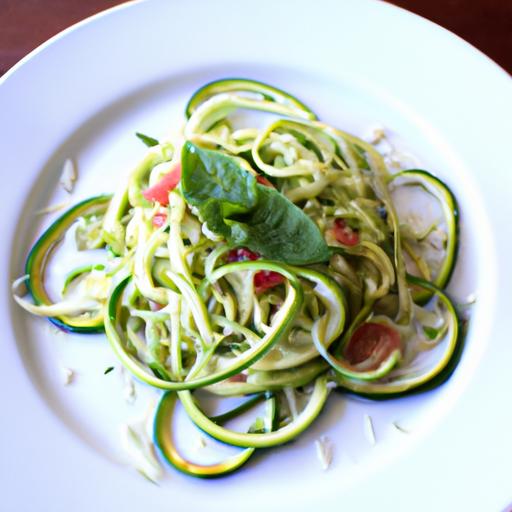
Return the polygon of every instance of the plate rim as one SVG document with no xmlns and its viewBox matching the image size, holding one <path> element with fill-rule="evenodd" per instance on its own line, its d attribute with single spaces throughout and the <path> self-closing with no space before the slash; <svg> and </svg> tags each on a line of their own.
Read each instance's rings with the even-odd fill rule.
<svg viewBox="0 0 512 512">
<path fill-rule="evenodd" d="M 95 19 L 104 17 L 110 13 L 119 10 L 125 9 L 134 5 L 148 3 L 157 3 L 156 1 L 148 0 L 136 0 L 126 2 L 95 14 L 71 26 L 52 37 L 52 38 L 35 49 L 9 70 L 4 76 L 0 78 L 0 86 L 10 78 L 17 70 L 21 68 L 35 56 L 66 36 L 82 26 L 94 22 Z M 495 66 L 504 73 L 508 79 L 510 78 L 507 72 L 491 59 L 472 45 L 466 41 L 435 23 L 428 20 L 397 6 L 385 3 L 390 7 L 398 9 L 406 13 L 422 20 L 441 29 L 461 41 L 471 49 L 469 50 L 478 52 L 479 56 L 484 58 Z M 0 95 L 3 90 L 0 88 Z"/>
</svg>

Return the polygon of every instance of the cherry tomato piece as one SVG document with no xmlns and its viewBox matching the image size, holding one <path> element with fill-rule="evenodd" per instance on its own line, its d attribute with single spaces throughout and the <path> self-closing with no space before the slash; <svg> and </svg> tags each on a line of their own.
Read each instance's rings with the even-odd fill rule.
<svg viewBox="0 0 512 512">
<path fill-rule="evenodd" d="M 357 231 L 348 226 L 344 219 L 339 218 L 335 220 L 333 229 L 336 240 L 342 244 L 348 246 L 356 246 L 359 242 L 359 235 Z"/>
<path fill-rule="evenodd" d="M 256 293 L 259 294 L 284 282 L 284 277 L 280 274 L 276 272 L 263 270 L 257 272 L 254 276 L 254 284 Z M 244 261 L 253 261 L 260 258 L 260 255 L 246 248 L 242 247 L 243 248 L 232 249 L 228 254 L 227 259 L 229 263 Z"/>
<path fill-rule="evenodd" d="M 257 253 L 253 252 L 246 248 L 242 247 L 243 248 L 238 248 L 230 250 L 228 254 L 228 262 L 230 263 L 242 261 L 253 261 L 258 259 L 261 257 Z"/>
<path fill-rule="evenodd" d="M 276 272 L 263 270 L 256 273 L 254 277 L 254 283 L 256 295 L 281 284 L 284 282 L 284 277 L 280 274 Z"/>
<path fill-rule="evenodd" d="M 167 220 L 167 214 L 165 213 L 159 213 L 155 214 L 152 220 L 153 227 L 154 226 L 158 228 L 162 227 L 166 222 Z"/>
<path fill-rule="evenodd" d="M 387 325 L 375 322 L 367 322 L 358 327 L 355 331 L 344 349 L 344 356 L 350 364 L 358 364 L 371 358 L 375 359 L 371 369 L 378 368 L 384 360 L 388 358 L 393 351 L 401 349 L 401 342 L 400 333 L 395 329 Z"/>
<path fill-rule="evenodd" d="M 171 171 L 163 176 L 159 182 L 143 191 L 143 195 L 146 200 L 159 203 L 164 206 L 169 205 L 169 192 L 175 188 L 179 184 L 181 177 L 181 165 L 179 162 Z"/>
</svg>

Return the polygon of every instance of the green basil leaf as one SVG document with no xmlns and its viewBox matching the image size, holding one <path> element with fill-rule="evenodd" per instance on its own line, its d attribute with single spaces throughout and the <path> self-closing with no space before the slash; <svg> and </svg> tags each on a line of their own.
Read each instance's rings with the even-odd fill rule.
<svg viewBox="0 0 512 512">
<path fill-rule="evenodd" d="M 231 227 L 231 241 L 236 245 L 245 246 L 252 250 L 261 254 L 270 259 L 279 260 L 298 265 L 324 261 L 329 258 L 330 252 L 316 224 L 299 208 L 292 203 L 277 190 L 258 184 L 258 206 L 249 213 L 225 221 Z"/>
<path fill-rule="evenodd" d="M 235 159 L 218 152 L 199 148 L 189 141 L 183 146 L 181 187 L 185 198 L 189 204 L 198 208 L 201 216 L 211 231 L 222 236 L 233 245 L 246 247 L 269 259 L 278 260 L 293 264 L 302 265 L 324 261 L 330 257 L 330 251 L 315 223 L 301 210 L 276 190 L 257 183 L 255 177 L 241 167 Z"/>
<path fill-rule="evenodd" d="M 216 151 L 202 149 L 187 141 L 183 147 L 182 160 L 182 176 L 181 181 L 183 194 L 188 203 L 197 207 L 202 207 L 206 204 L 217 203 L 218 211 L 222 213 L 224 217 L 237 213 L 244 213 L 255 207 L 257 202 L 256 181 L 255 177 L 240 167 L 236 160 Z"/>
</svg>

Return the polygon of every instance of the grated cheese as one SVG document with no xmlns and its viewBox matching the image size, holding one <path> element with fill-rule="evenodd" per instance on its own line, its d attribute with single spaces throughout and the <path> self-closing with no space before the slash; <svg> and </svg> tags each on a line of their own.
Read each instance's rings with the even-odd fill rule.
<svg viewBox="0 0 512 512">
<path fill-rule="evenodd" d="M 62 367 L 62 372 L 63 382 L 64 386 L 67 386 L 71 384 L 74 380 L 74 371 L 69 368 L 64 367 L 63 369 Z"/>
<path fill-rule="evenodd" d="M 376 440 L 375 433 L 372 420 L 370 416 L 366 413 L 364 416 L 364 429 L 365 435 L 369 443 L 373 446 L 376 444 Z"/>
<path fill-rule="evenodd" d="M 321 436 L 319 439 L 315 440 L 315 444 L 317 456 L 320 461 L 323 471 L 326 471 L 330 466 L 332 462 L 333 454 L 333 446 L 330 440 L 327 436 Z"/>
<path fill-rule="evenodd" d="M 76 168 L 71 159 L 67 158 L 65 161 L 62 170 L 59 182 L 63 189 L 70 194 L 73 192 L 74 185 L 77 178 L 77 173 Z"/>
<path fill-rule="evenodd" d="M 127 403 L 132 404 L 136 401 L 137 396 L 135 387 L 134 382 L 130 374 L 126 372 L 123 367 L 122 375 L 124 382 L 123 395 Z"/>
<path fill-rule="evenodd" d="M 296 398 L 294 389 L 292 388 L 287 387 L 283 389 L 283 391 L 285 396 L 293 419 L 294 420 L 296 419 L 298 415 L 298 411 Z"/>
<path fill-rule="evenodd" d="M 196 450 L 198 450 L 198 451 L 205 448 L 207 445 L 206 439 L 202 436 L 199 436 L 197 439 Z"/>
<path fill-rule="evenodd" d="M 149 425 L 154 411 L 155 405 L 153 402 L 142 418 L 121 426 L 121 435 L 123 447 L 129 456 L 134 467 L 145 477 L 154 483 L 158 482 L 163 477 L 163 470 L 155 454 L 154 448 L 149 431 Z"/>
</svg>

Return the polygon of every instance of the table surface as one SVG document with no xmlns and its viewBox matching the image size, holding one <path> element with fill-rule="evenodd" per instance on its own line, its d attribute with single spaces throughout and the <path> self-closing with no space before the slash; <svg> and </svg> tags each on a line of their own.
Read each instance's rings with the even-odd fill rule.
<svg viewBox="0 0 512 512">
<path fill-rule="evenodd" d="M 4 73 L 25 55 L 50 37 L 69 26 L 95 13 L 121 3 L 117 0 L 0 0 L 0 75 Z M 429 19 L 457 34 L 475 46 L 494 60 L 509 72 L 512 72 L 512 0 L 391 0 L 395 4 Z"/>
</svg>

